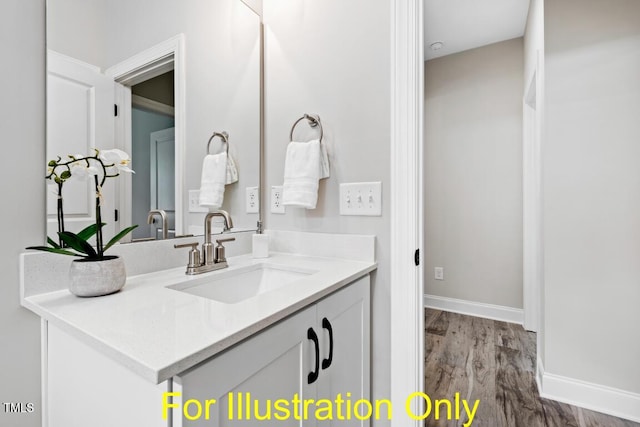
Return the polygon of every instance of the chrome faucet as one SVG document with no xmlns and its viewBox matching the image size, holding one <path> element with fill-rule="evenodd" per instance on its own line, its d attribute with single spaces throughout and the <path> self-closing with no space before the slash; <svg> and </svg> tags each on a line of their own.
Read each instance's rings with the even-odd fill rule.
<svg viewBox="0 0 640 427">
<path fill-rule="evenodd" d="M 196 242 L 181 244 L 175 244 L 173 248 L 180 248 L 191 247 L 189 254 L 189 262 L 186 270 L 186 274 L 193 275 L 216 270 L 228 267 L 225 254 L 225 248 L 222 243 L 236 240 L 235 238 L 217 239 L 216 241 L 217 245 L 214 249 L 211 239 L 211 224 L 213 217 L 219 216 L 224 219 L 224 226 L 223 231 L 227 231 L 234 226 L 229 213 L 223 210 L 208 213 L 205 217 L 204 224 L 205 232 L 204 241 L 202 245 L 202 257 L 198 247 L 198 243 Z"/>
<path fill-rule="evenodd" d="M 214 263 L 214 249 L 211 240 L 211 225 L 213 217 L 222 217 L 224 221 L 223 233 L 233 227 L 233 222 L 227 211 L 221 210 L 211 212 L 206 215 L 204 221 L 204 241 L 202 248 L 203 262 L 206 264 L 210 264 Z"/>
<path fill-rule="evenodd" d="M 167 239 L 168 237 L 168 225 L 167 216 L 165 211 L 161 209 L 157 209 L 159 210 L 150 210 L 148 216 L 147 220 L 148 224 L 153 224 L 153 219 L 154 215 L 158 214 L 161 218 L 162 224 L 162 239 Z"/>
</svg>

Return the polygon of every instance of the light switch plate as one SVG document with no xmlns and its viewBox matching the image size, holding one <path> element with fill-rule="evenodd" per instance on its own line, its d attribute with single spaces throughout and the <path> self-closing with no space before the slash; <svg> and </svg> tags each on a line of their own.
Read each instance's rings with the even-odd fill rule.
<svg viewBox="0 0 640 427">
<path fill-rule="evenodd" d="M 246 213 L 259 213 L 259 198 L 258 187 L 246 187 Z"/>
<path fill-rule="evenodd" d="M 365 182 L 363 183 L 344 183 L 340 184 L 340 215 L 373 216 L 382 216 L 382 210 L 381 187 L 381 182 Z"/>
<path fill-rule="evenodd" d="M 189 190 L 189 212 L 197 213 L 200 212 L 209 212 L 208 208 L 200 206 L 199 203 L 199 190 Z"/>
<path fill-rule="evenodd" d="M 283 186 L 272 186 L 271 191 L 271 213 L 284 214 L 285 212 L 285 207 L 282 203 L 282 198 Z"/>
</svg>

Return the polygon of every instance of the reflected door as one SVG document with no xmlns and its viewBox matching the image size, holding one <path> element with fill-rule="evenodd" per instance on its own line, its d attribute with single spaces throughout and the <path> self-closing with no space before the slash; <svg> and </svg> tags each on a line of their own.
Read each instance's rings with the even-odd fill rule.
<svg viewBox="0 0 640 427">
<path fill-rule="evenodd" d="M 49 50 L 48 55 L 47 92 L 47 160 L 74 155 L 92 155 L 94 148 L 103 149 L 114 148 L 114 83 L 112 79 L 102 74 L 99 68 Z M 95 200 L 93 180 L 82 181 L 73 179 L 66 182 L 63 189 L 65 224 L 65 230 L 76 232 L 95 222 Z M 108 179 L 102 191 L 102 218 L 106 224 L 103 228 L 105 239 L 109 239 L 114 235 L 115 225 L 115 183 Z M 47 234 L 56 241 L 57 223 L 55 186 L 50 186 L 51 191 L 47 191 Z"/>
</svg>

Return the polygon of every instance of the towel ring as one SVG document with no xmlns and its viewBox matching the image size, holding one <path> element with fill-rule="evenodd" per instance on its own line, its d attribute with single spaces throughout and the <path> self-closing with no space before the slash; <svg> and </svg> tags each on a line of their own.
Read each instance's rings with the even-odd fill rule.
<svg viewBox="0 0 640 427">
<path fill-rule="evenodd" d="M 293 133 L 295 128 L 298 124 L 302 120 L 306 119 L 310 127 L 315 128 L 319 126 L 320 128 L 320 142 L 322 142 L 323 134 L 323 130 L 319 115 L 312 115 L 305 113 L 304 115 L 294 122 L 290 132 L 290 141 L 293 141 Z"/>
<path fill-rule="evenodd" d="M 226 152 L 228 156 L 229 148 L 229 143 L 228 141 L 229 137 L 228 132 L 224 131 L 222 132 L 214 132 L 212 136 L 209 139 L 207 145 L 207 154 L 211 154 L 210 151 L 210 145 L 212 140 L 216 137 L 220 137 L 224 144 L 226 144 Z"/>
</svg>

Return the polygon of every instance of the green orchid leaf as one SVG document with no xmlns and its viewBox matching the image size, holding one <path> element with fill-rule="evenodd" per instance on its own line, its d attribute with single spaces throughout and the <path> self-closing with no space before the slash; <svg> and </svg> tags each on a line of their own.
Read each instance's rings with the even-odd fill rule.
<svg viewBox="0 0 640 427">
<path fill-rule="evenodd" d="M 77 233 L 77 236 L 82 239 L 86 241 L 92 237 L 96 234 L 98 230 L 98 226 L 94 223 Z M 103 228 L 106 223 L 102 223 L 101 225 Z"/>
<path fill-rule="evenodd" d="M 133 226 L 126 228 L 119 233 L 110 240 L 104 248 L 103 252 L 104 252 L 116 243 L 121 239 L 127 234 L 139 226 L 137 225 L 133 225 Z"/>
<path fill-rule="evenodd" d="M 59 244 L 49 237 L 47 237 L 47 242 L 50 246 L 54 248 L 59 249 L 61 248 Z"/>
<path fill-rule="evenodd" d="M 28 249 L 38 250 L 42 251 L 65 255 L 81 257 L 85 257 L 85 255 L 59 248 L 44 246 L 33 246 L 25 248 Z"/>
<path fill-rule="evenodd" d="M 93 247 L 85 240 L 82 239 L 77 235 L 71 232 L 63 231 L 65 232 L 59 232 L 58 234 L 63 241 L 73 249 L 79 252 L 86 254 L 92 258 L 98 258 L 97 254 Z"/>
</svg>

